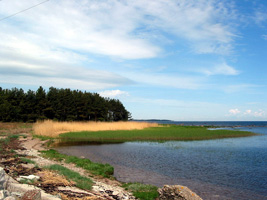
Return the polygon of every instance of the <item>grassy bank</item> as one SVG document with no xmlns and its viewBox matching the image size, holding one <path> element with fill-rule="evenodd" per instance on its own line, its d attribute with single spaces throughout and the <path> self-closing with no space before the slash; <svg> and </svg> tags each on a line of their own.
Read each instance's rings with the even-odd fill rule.
<svg viewBox="0 0 267 200">
<path fill-rule="evenodd" d="M 63 154 L 57 152 L 57 151 L 51 149 L 46 151 L 42 151 L 42 155 L 45 157 L 53 160 L 62 161 L 66 163 L 72 163 L 79 167 L 84 169 L 95 175 L 98 175 L 109 178 L 114 178 L 112 177 L 114 169 L 111 165 L 107 164 L 103 164 L 91 162 L 89 159 L 74 157 L 76 156 L 70 156 Z M 158 196 L 157 187 L 152 185 L 145 184 L 139 183 L 122 183 L 122 187 L 131 192 L 132 192 L 135 197 L 141 200 L 155 200 Z M 64 176 L 69 180 L 76 182 L 76 186 L 82 189 L 86 189 L 90 190 L 93 184 L 93 183 L 89 178 L 80 176 L 79 174 L 68 169 L 60 165 L 52 165 L 46 168 L 55 171 Z"/>
<path fill-rule="evenodd" d="M 106 131 L 100 131 L 96 132 L 94 131 L 90 131 L 70 132 L 61 134 L 60 137 L 62 140 L 71 141 L 81 141 L 86 142 L 84 141 L 93 142 L 114 142 L 137 141 L 157 141 L 180 140 L 184 141 L 193 140 L 199 140 L 216 139 L 223 138 L 238 137 L 251 136 L 256 134 L 250 132 L 230 130 L 209 130 L 205 127 L 183 126 L 170 125 L 168 126 L 163 126 L 147 128 L 139 130 L 128 130 Z"/>
<path fill-rule="evenodd" d="M 75 157 L 76 156 L 70 156 L 63 154 L 61 154 L 56 151 L 52 149 L 46 151 L 42 151 L 43 156 L 47 158 L 59 161 L 63 161 L 67 163 L 72 163 L 76 165 L 78 167 L 80 167 L 86 170 L 87 170 L 94 175 L 99 175 L 105 177 L 110 177 L 113 175 L 114 169 L 111 165 L 92 162 L 88 159 Z"/>
</svg>

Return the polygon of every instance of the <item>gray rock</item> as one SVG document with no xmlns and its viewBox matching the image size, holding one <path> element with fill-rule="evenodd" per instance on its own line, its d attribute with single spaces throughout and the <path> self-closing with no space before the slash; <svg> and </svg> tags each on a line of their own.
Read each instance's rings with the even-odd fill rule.
<svg viewBox="0 0 267 200">
<path fill-rule="evenodd" d="M 188 188 L 184 186 L 178 185 L 166 185 L 162 188 L 158 189 L 159 195 L 159 199 L 162 200 L 202 200 L 198 195 L 193 192 Z"/>
<path fill-rule="evenodd" d="M 31 185 L 23 184 L 14 183 L 10 183 L 9 185 L 8 183 L 8 187 L 7 189 L 13 193 L 15 192 L 18 193 L 23 194 L 30 190 L 35 190 L 40 188 Z M 60 200 L 60 198 L 56 197 L 46 193 L 45 192 L 41 190 L 41 192 L 42 200 Z"/>
</svg>

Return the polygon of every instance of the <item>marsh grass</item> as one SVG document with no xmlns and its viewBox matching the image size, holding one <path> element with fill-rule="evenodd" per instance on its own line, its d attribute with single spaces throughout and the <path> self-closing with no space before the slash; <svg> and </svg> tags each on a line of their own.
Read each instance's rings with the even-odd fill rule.
<svg viewBox="0 0 267 200">
<path fill-rule="evenodd" d="M 42 122 L 38 122 L 33 125 L 34 134 L 36 135 L 52 137 L 57 137 L 61 134 L 67 132 L 89 131 L 105 131 L 124 130 L 138 130 L 150 127 L 156 127 L 159 125 L 155 123 L 139 122 L 56 122 L 48 120 Z"/>
<path fill-rule="evenodd" d="M 89 160 L 89 159 L 74 157 L 76 156 L 70 156 L 56 152 L 58 151 L 51 149 L 50 150 L 44 151 L 42 151 L 43 156 L 45 157 L 59 161 L 63 161 L 67 163 L 73 163 L 77 166 L 89 171 L 91 173 L 95 175 L 99 175 L 105 177 L 110 177 L 112 176 L 114 172 L 114 168 L 111 165 L 107 164 L 96 163 Z"/>
<path fill-rule="evenodd" d="M 253 136 L 251 135 L 256 135 L 250 132 L 230 130 L 209 130 L 205 127 L 180 126 L 174 125 L 165 126 L 148 128 L 138 130 L 129 130 L 107 131 L 101 131 L 95 132 L 91 131 L 71 132 L 61 134 L 60 137 L 62 140 L 62 142 L 66 142 L 70 141 L 75 142 L 79 142 L 77 141 L 84 142 L 86 141 L 91 142 L 103 142 L 101 143 L 110 142 L 114 142 L 137 141 L 154 141 L 161 142 L 159 141 L 178 140 L 188 141 L 191 140 L 199 140 L 216 139 L 234 137 Z"/>
</svg>

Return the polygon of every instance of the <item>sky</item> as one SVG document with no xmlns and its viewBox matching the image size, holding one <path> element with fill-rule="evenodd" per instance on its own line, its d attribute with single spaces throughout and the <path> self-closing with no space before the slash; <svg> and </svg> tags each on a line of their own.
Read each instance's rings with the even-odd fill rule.
<svg viewBox="0 0 267 200">
<path fill-rule="evenodd" d="M 166 119 L 180 121 L 267 121 L 267 1 L 257 0 L 115 0 L 0 0 L 0 88 L 19 88 L 36 90 L 40 85 L 47 90 L 51 87 L 76 89 L 89 92 L 96 92 L 105 97 L 119 99 L 130 113 L 134 119 Z"/>
</svg>

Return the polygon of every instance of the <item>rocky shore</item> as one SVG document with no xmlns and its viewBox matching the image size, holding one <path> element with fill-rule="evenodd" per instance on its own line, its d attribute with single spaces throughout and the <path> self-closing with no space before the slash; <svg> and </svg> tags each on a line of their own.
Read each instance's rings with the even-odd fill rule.
<svg viewBox="0 0 267 200">
<path fill-rule="evenodd" d="M 102 177 L 97 177 L 90 174 L 85 170 L 77 167 L 73 164 L 68 164 L 61 162 L 47 159 L 41 156 L 40 150 L 45 150 L 44 141 L 32 137 L 30 133 L 24 131 L 24 137 L 20 137 L 13 140 L 1 151 L 9 150 L 10 154 L 3 153 L 0 158 L 0 200 L 58 200 L 62 199 L 67 200 L 71 199 L 76 200 L 83 200 L 92 199 L 99 200 L 104 199 L 113 200 L 136 199 L 131 192 L 125 190 L 120 182 Z M 55 164 L 63 166 L 86 177 L 90 177 L 94 183 L 91 190 L 83 190 L 75 187 L 75 183 L 71 182 L 61 175 L 50 171 L 44 167 Z M 201 198 L 185 186 L 176 186 L 165 186 L 162 188 L 158 189 L 159 195 L 159 199 L 166 200 L 200 200 Z M 21 162 L 21 157 L 31 159 L 35 164 L 25 162 Z"/>
</svg>

